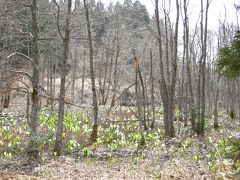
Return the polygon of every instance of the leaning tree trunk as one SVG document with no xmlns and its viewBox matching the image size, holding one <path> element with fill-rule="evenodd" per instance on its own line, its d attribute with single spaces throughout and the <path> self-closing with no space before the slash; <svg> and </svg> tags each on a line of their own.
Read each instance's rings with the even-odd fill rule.
<svg viewBox="0 0 240 180">
<path fill-rule="evenodd" d="M 94 117 L 94 123 L 92 132 L 91 137 L 91 141 L 94 142 L 97 140 L 98 126 L 98 106 L 96 90 L 95 83 L 94 63 L 93 60 L 93 50 L 92 37 L 91 32 L 90 21 L 88 9 L 86 2 L 86 0 L 83 0 L 84 4 L 86 18 L 87 24 L 87 31 L 88 37 L 89 49 L 90 67 L 91 82 L 92 88 L 92 92 L 93 94 L 92 99 L 93 103 Z"/>
</svg>

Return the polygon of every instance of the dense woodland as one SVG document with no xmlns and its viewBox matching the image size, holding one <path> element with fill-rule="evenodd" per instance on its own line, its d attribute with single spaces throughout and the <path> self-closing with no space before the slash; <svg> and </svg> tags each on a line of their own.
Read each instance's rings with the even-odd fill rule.
<svg viewBox="0 0 240 180">
<path fill-rule="evenodd" d="M 210 28 L 208 18 L 212 0 L 201 0 L 201 7 L 193 10 L 199 15 L 195 22 L 191 22 L 192 10 L 187 0 L 164 1 L 154 0 L 155 11 L 153 15 L 149 14 L 144 4 L 137 0 L 126 0 L 122 3 L 116 2 L 106 6 L 101 1 L 89 0 L 0 0 L 0 179 L 26 179 L 30 178 L 53 179 L 141 179 L 239 179 L 240 157 L 240 57 L 239 4 L 232 4 L 236 13 L 236 22 L 228 22 L 228 12 L 223 12 L 224 16 L 220 16 L 218 28 Z"/>
</svg>

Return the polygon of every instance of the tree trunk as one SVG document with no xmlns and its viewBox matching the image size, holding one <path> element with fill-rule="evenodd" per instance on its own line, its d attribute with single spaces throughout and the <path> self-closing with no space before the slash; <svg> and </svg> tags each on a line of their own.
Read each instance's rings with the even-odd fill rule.
<svg viewBox="0 0 240 180">
<path fill-rule="evenodd" d="M 52 97 L 55 97 L 56 93 L 55 94 L 56 88 L 56 81 L 57 67 L 57 63 L 55 60 L 54 64 L 54 68 L 55 66 L 53 73 L 53 86 Z"/>
<path fill-rule="evenodd" d="M 30 94 L 28 90 L 27 91 L 27 96 L 26 109 L 26 117 L 28 123 L 30 120 L 29 112 L 30 110 Z"/>
<path fill-rule="evenodd" d="M 75 81 L 76 76 L 77 62 L 77 56 L 78 58 L 77 50 L 74 51 L 74 56 L 72 62 L 73 60 L 72 65 L 72 70 L 73 68 L 72 77 L 72 82 L 71 95 L 72 97 L 71 96 L 72 102 L 73 103 L 75 103 L 75 83 L 76 79 Z"/>
<path fill-rule="evenodd" d="M 33 70 L 32 83 L 33 87 L 32 98 L 31 119 L 30 126 L 30 131 L 32 136 L 35 136 L 37 131 L 37 118 L 39 107 L 38 108 L 39 98 L 39 73 L 38 69 L 34 68 Z M 31 14 L 32 12 L 32 29 L 33 37 L 32 50 L 33 60 L 36 66 L 38 67 L 39 61 L 38 39 L 38 33 L 37 14 L 38 9 L 37 4 L 37 0 L 33 0 L 32 3 Z"/>
<path fill-rule="evenodd" d="M 103 90 L 102 95 L 101 103 L 104 105 L 106 105 L 105 99 L 106 93 L 106 84 L 107 80 L 108 66 L 109 56 L 107 53 L 107 55 L 104 68 L 104 74 L 103 85 L 102 92 Z"/>
<path fill-rule="evenodd" d="M 169 103 L 169 108 L 168 115 L 169 121 L 168 119 L 169 126 L 169 130 L 171 137 L 175 135 L 174 131 L 173 122 L 174 115 L 175 109 L 175 93 L 177 72 L 177 68 L 178 52 L 178 34 L 179 16 L 179 4 L 178 0 L 176 0 L 176 8 L 177 12 L 175 26 L 174 42 L 173 47 L 174 45 L 174 52 L 173 50 L 174 55 L 172 65 L 172 73 L 171 86 L 169 92 L 170 90 Z"/>
<path fill-rule="evenodd" d="M 152 119 L 151 128 L 153 129 L 155 125 L 155 117 L 156 119 L 155 115 L 156 117 L 155 113 L 156 115 L 155 110 L 155 104 L 154 89 L 154 84 L 153 69 L 153 58 L 152 51 L 150 48 L 150 64 L 151 68 L 150 70 L 151 86 L 151 97 L 152 113 Z"/>
<path fill-rule="evenodd" d="M 148 128 L 146 122 L 146 102 L 145 89 L 143 79 L 141 74 L 140 65 L 140 59 L 138 56 L 138 60 L 137 67 L 138 65 L 137 70 L 137 72 L 139 77 L 141 88 L 140 94 L 142 95 L 141 104 L 143 110 L 142 111 L 142 123 L 144 127 L 144 130 L 147 130 Z"/>
<path fill-rule="evenodd" d="M 139 143 L 139 145 L 140 147 L 144 145 L 145 145 L 145 139 L 143 133 L 143 124 L 144 126 L 143 121 L 144 121 L 143 116 L 143 111 L 142 102 L 140 97 L 141 97 L 140 87 L 139 85 L 138 76 L 140 76 L 139 71 L 140 71 L 139 68 L 140 68 L 139 65 L 140 61 L 137 56 L 136 57 L 135 51 L 133 51 L 135 63 L 136 63 L 135 68 L 135 86 L 136 102 L 137 111 L 138 116 L 140 129 L 141 139 Z M 143 92 L 143 89 L 142 90 Z"/>
<path fill-rule="evenodd" d="M 50 66 L 49 70 L 50 68 L 50 80 L 49 84 L 50 88 L 49 86 L 50 92 L 50 107 L 53 112 L 53 69 L 54 71 L 53 66 L 53 62 L 51 61 L 49 61 Z"/>
<path fill-rule="evenodd" d="M 113 60 L 113 56 L 112 56 L 110 61 L 109 74 L 108 78 L 109 80 L 108 84 L 107 89 L 106 95 L 104 100 L 104 104 L 108 104 L 107 103 L 109 97 L 110 89 L 111 81 L 110 83 L 112 74 Z"/>
<path fill-rule="evenodd" d="M 119 40 L 118 33 L 119 33 L 117 30 L 117 40 L 116 53 L 114 67 L 113 82 L 114 80 L 113 85 L 113 95 L 111 103 L 111 108 L 114 107 L 115 103 L 115 99 L 117 86 L 117 76 L 118 62 L 120 50 Z"/>
<path fill-rule="evenodd" d="M 94 118 L 94 123 L 92 132 L 91 137 L 91 141 L 94 142 L 97 140 L 98 128 L 98 106 L 96 90 L 95 83 L 94 63 L 93 58 L 93 50 L 92 37 L 91 32 L 90 21 L 88 9 L 86 2 L 86 0 L 83 0 L 84 4 L 86 18 L 87 24 L 87 31 L 88 37 L 89 49 L 90 67 L 91 81 L 93 97 L 92 98 L 93 102 Z"/>
<path fill-rule="evenodd" d="M 50 75 L 51 69 L 51 64 L 49 56 L 47 56 L 47 61 L 46 59 L 47 63 L 47 88 L 46 88 L 49 95 L 50 93 L 50 80 L 51 76 L 50 78 L 51 73 Z"/>
<path fill-rule="evenodd" d="M 161 95 L 163 102 L 164 119 L 164 123 L 165 135 L 170 137 L 174 137 L 175 135 L 174 131 L 173 120 L 174 108 L 172 102 L 173 104 L 174 97 L 172 97 L 170 96 L 176 92 L 172 91 L 174 86 L 175 89 L 175 83 L 172 87 L 171 85 L 171 89 L 168 88 L 166 83 L 164 69 L 163 60 L 163 56 L 162 43 L 161 36 L 162 36 L 160 27 L 159 10 L 158 6 L 159 1 L 157 0 L 155 0 L 155 10 L 156 22 L 158 34 L 158 43 L 159 57 L 160 75 L 161 91 Z M 175 63 L 173 69 L 175 72 L 176 68 L 176 64 Z"/>
<path fill-rule="evenodd" d="M 189 90 L 190 96 L 190 104 L 189 104 L 191 112 L 190 115 L 190 120 L 193 132 L 197 131 L 196 130 L 196 112 L 194 96 L 193 88 L 192 84 L 192 80 L 191 59 L 189 57 L 189 23 L 187 11 L 187 4 L 186 0 L 184 0 L 184 24 L 185 32 L 184 30 L 185 36 L 185 55 L 187 64 L 187 82 Z"/>
<path fill-rule="evenodd" d="M 83 72 L 82 79 L 81 94 L 81 103 L 84 103 L 84 87 L 85 75 L 85 71 L 86 57 L 86 51 L 84 48 L 84 52 L 83 65 Z"/>
<path fill-rule="evenodd" d="M 199 65 L 199 72 L 198 91 L 198 114 L 197 133 L 199 135 L 204 135 L 205 119 L 205 71 L 206 61 L 207 37 L 207 30 L 208 14 L 209 4 L 209 0 L 207 0 L 206 4 L 205 15 L 205 27 L 203 27 L 203 15 L 204 17 L 203 10 L 203 0 L 201 0 L 201 49 L 202 47 L 201 57 Z"/>
<path fill-rule="evenodd" d="M 218 103 L 219 89 L 218 83 L 217 83 L 215 99 L 214 100 L 214 129 L 218 129 L 219 125 L 218 120 Z"/>
<path fill-rule="evenodd" d="M 60 34 L 62 37 L 64 50 L 63 51 L 63 61 L 61 69 L 61 74 L 60 93 L 59 102 L 58 119 L 57 130 L 56 134 L 56 138 L 54 147 L 54 151 L 58 157 L 59 156 L 61 155 L 62 138 L 63 132 L 63 127 L 64 109 L 65 90 L 66 74 L 67 68 L 68 54 L 69 54 L 70 28 L 69 29 L 70 24 L 71 14 L 72 0 L 68 0 L 67 3 L 67 13 L 65 23 L 65 35 Z"/>
<path fill-rule="evenodd" d="M 32 57 L 34 64 L 35 62 L 36 67 L 33 68 L 32 83 L 33 93 L 32 91 L 31 98 L 32 102 L 31 113 L 31 117 L 29 122 L 30 132 L 31 139 L 28 145 L 28 150 L 27 154 L 29 158 L 29 160 L 38 160 L 39 156 L 38 149 L 38 144 L 36 140 L 37 134 L 37 123 L 39 108 L 39 70 L 36 68 L 39 67 L 39 58 L 38 39 L 38 34 L 39 30 L 38 28 L 37 17 L 38 9 L 37 0 L 32 0 L 31 12 L 32 24 L 32 32 L 33 36 L 32 41 Z"/>
</svg>

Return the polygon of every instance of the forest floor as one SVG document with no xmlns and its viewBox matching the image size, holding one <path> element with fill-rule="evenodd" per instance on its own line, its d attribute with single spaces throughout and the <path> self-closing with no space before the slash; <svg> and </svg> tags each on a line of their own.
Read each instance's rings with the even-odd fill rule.
<svg viewBox="0 0 240 180">
<path fill-rule="evenodd" d="M 16 171 L 10 168 L 6 169 L 2 169 L 0 175 L 2 179 L 58 179 L 190 179 L 214 179 L 217 177 L 222 177 L 218 174 L 214 173 L 207 170 L 204 164 L 198 163 L 192 163 L 190 160 L 178 158 L 180 159 L 175 158 L 171 161 L 167 160 L 162 162 L 155 160 L 142 160 L 138 162 L 133 162 L 131 158 L 120 158 L 106 161 L 102 161 L 89 159 L 84 161 L 80 161 L 76 162 L 73 158 L 65 157 L 61 157 L 61 158 L 49 161 L 41 167 L 39 167 L 32 172 L 25 172 L 20 170 Z"/>
<path fill-rule="evenodd" d="M 234 179 L 236 178 L 231 178 L 232 170 L 226 167 L 218 167 L 217 170 L 210 170 L 206 159 L 196 161 L 191 159 L 192 155 L 188 156 L 187 154 L 188 153 L 194 154 L 197 152 L 189 152 L 194 150 L 190 150 L 184 155 L 180 155 L 179 151 L 173 150 L 172 148 L 172 152 L 162 152 L 162 149 L 156 147 L 151 149 L 147 148 L 143 150 L 147 155 L 147 152 L 154 153 L 153 155 L 166 154 L 160 158 L 154 158 L 148 157 L 138 160 L 133 157 L 118 157 L 109 159 L 87 158 L 78 159 L 68 156 L 64 156 L 47 160 L 43 165 L 39 165 L 35 168 L 29 167 L 17 160 L 9 162 L 10 161 L 2 161 L 0 165 L 0 179 L 67 179 L 167 179 L 165 180 L 172 179 L 200 179 Z M 213 142 L 223 137 L 222 133 L 213 131 L 213 132 L 208 133 L 208 137 L 212 137 Z M 197 146 L 199 139 L 195 138 L 188 138 L 184 141 L 193 142 L 192 147 Z M 200 140 L 203 142 L 206 140 Z"/>
<path fill-rule="evenodd" d="M 188 180 L 197 179 L 201 180 L 214 179 L 240 179 L 240 176 L 235 176 L 234 171 L 229 164 L 232 163 L 224 158 L 221 153 L 221 149 L 224 143 L 223 139 L 232 136 L 239 136 L 239 123 L 235 121 L 230 123 L 229 119 L 220 118 L 220 128 L 217 132 L 208 125 L 213 125 L 207 122 L 205 136 L 200 138 L 186 133 L 179 134 L 174 138 L 161 140 L 159 144 L 155 144 L 155 142 L 147 142 L 146 146 L 139 148 L 130 146 L 111 151 L 110 156 L 108 150 L 89 146 L 92 152 L 91 156 L 80 156 L 76 157 L 72 155 L 66 155 L 59 157 L 50 156 L 48 152 L 43 153 L 44 162 L 35 166 L 29 166 L 24 159 L 18 157 L 11 159 L 0 157 L 0 179 L 74 179 L 165 179 L 179 179 Z"/>
</svg>

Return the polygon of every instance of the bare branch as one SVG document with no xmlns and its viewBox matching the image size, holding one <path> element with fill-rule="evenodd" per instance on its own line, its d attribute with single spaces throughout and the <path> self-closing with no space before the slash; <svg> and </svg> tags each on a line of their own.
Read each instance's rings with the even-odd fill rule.
<svg viewBox="0 0 240 180">
<path fill-rule="evenodd" d="M 20 45 L 21 43 L 30 42 L 32 41 L 30 40 L 25 40 L 27 41 L 18 42 L 20 43 L 11 44 L 0 49 L 0 53 L 5 50 L 12 47 Z"/>
<path fill-rule="evenodd" d="M 58 3 L 57 4 L 56 0 L 53 0 L 54 3 L 57 7 L 57 27 L 59 34 L 63 40 L 64 38 L 64 37 L 60 29 L 59 23 L 60 11 L 60 7 Z"/>
<path fill-rule="evenodd" d="M 31 80 L 32 80 L 32 76 L 28 73 L 24 71 L 18 71 L 11 69 L 4 68 L 0 67 L 0 69 L 7 71 L 21 74 L 26 76 Z"/>
<path fill-rule="evenodd" d="M 38 70 L 38 68 L 32 59 L 25 55 L 21 53 L 17 52 L 13 53 L 6 57 L 8 58 L 12 58 L 10 57 L 17 56 L 23 58 L 25 60 L 29 61 L 36 70 Z"/>
</svg>

